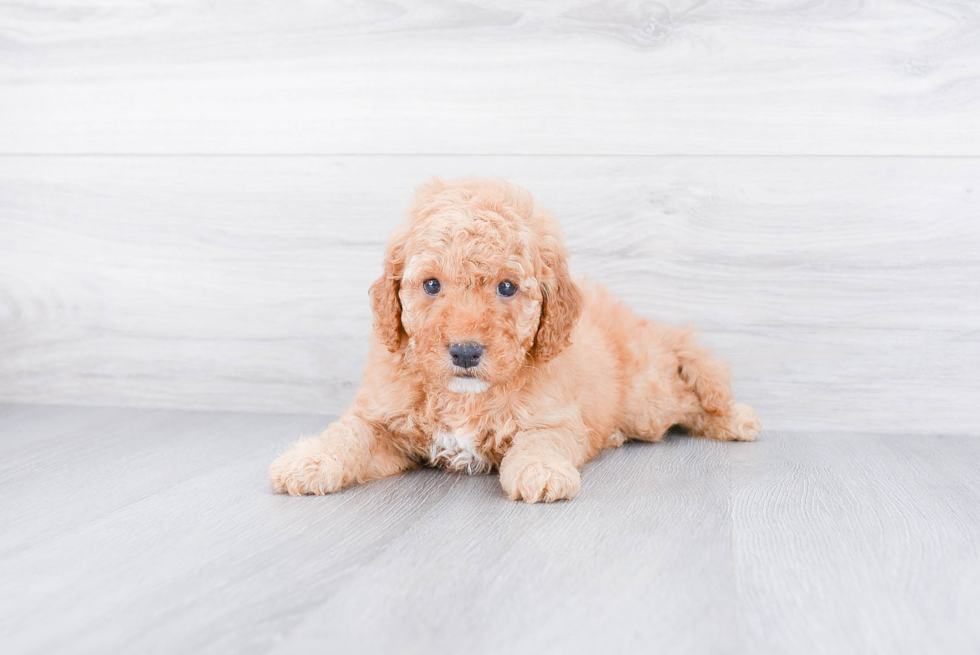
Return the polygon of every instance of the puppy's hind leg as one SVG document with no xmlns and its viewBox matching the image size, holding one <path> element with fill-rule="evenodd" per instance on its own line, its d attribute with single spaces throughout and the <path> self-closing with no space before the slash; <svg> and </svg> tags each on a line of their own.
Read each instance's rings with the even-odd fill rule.
<svg viewBox="0 0 980 655">
<path fill-rule="evenodd" d="M 681 343 L 675 351 L 679 361 L 678 374 L 696 398 L 696 402 L 688 403 L 681 425 L 689 430 L 696 436 L 725 441 L 753 441 L 761 431 L 761 424 L 758 414 L 748 405 L 733 402 L 729 374 L 726 366 L 707 349 L 696 344 L 690 334 L 685 334 Z"/>
<path fill-rule="evenodd" d="M 693 435 L 721 441 L 754 441 L 761 431 L 761 422 L 757 413 L 750 406 L 740 403 L 732 403 L 723 414 L 711 414 L 704 411 L 694 411 L 680 423 L 685 428 Z"/>
<path fill-rule="evenodd" d="M 722 414 L 731 406 L 732 400 L 730 377 L 727 367 L 707 349 L 695 343 L 693 335 L 689 332 L 684 332 L 674 351 L 679 361 L 678 372 L 679 376 L 694 392 L 700 402 L 702 408 L 709 414 Z"/>
</svg>

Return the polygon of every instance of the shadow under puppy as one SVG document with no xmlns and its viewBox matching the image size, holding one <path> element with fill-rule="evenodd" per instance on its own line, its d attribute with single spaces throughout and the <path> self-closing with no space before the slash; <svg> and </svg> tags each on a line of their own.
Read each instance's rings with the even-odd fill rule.
<svg viewBox="0 0 980 655">
<path fill-rule="evenodd" d="M 419 188 L 407 222 L 393 232 L 386 251 L 383 275 L 369 289 L 375 318 L 371 350 L 362 384 L 351 407 L 321 435 L 298 442 L 270 466 L 272 489 L 293 494 L 322 494 L 426 464 L 477 474 L 498 467 L 501 485 L 510 498 L 534 502 L 573 498 L 580 486 L 579 468 L 603 449 L 618 447 L 628 438 L 657 442 L 676 424 L 696 435 L 719 440 L 753 440 L 762 429 L 755 410 L 733 401 L 726 366 L 693 340 L 690 330 L 661 325 L 639 317 L 597 285 L 571 279 L 556 220 L 524 191 L 502 180 L 468 179 L 446 182 L 437 179 Z"/>
</svg>

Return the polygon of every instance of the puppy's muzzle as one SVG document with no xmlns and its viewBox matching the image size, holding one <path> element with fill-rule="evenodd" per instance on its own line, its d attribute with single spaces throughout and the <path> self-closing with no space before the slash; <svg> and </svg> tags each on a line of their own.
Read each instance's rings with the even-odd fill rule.
<svg viewBox="0 0 980 655">
<path fill-rule="evenodd" d="M 484 346 L 478 343 L 472 342 L 454 343 L 449 346 L 449 351 L 452 361 L 455 366 L 463 369 L 467 369 L 475 367 L 479 364 L 481 358 L 485 351 Z"/>
</svg>

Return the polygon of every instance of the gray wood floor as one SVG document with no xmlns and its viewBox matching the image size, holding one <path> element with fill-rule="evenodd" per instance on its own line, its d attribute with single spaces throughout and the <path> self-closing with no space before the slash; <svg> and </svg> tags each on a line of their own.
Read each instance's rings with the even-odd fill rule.
<svg viewBox="0 0 980 655">
<path fill-rule="evenodd" d="M 578 499 L 549 506 L 529 506 L 505 500 L 494 476 L 465 477 L 434 470 L 417 471 L 327 497 L 301 499 L 271 495 L 265 477 L 269 460 L 294 437 L 322 429 L 331 418 L 320 416 L 0 405 L 0 651 L 6 653 L 385 652 L 977 653 L 980 642 L 980 440 L 969 436 L 766 432 L 753 444 L 724 444 L 676 436 L 661 444 L 630 444 L 587 465 Z"/>
</svg>

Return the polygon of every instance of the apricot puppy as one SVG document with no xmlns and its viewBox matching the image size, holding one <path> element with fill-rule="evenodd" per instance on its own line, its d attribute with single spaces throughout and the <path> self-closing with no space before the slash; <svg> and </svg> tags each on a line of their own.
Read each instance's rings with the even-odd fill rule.
<svg viewBox="0 0 980 655">
<path fill-rule="evenodd" d="M 271 464 L 270 481 L 276 493 L 323 494 L 426 464 L 474 474 L 497 468 L 506 495 L 532 503 L 573 498 L 580 488 L 579 468 L 603 449 L 618 447 L 628 438 L 658 442 L 672 425 L 681 425 L 694 435 L 720 440 L 753 440 L 762 428 L 755 410 L 733 401 L 726 366 L 693 340 L 691 332 L 641 319 L 597 285 L 571 280 L 555 218 L 535 204 L 530 194 L 501 180 L 467 179 L 450 182 L 435 180 L 419 188 L 407 222 L 392 234 L 385 255 L 383 275 L 369 289 L 375 318 L 372 346 L 362 384 L 352 406 L 320 436 L 300 441 Z"/>
</svg>

